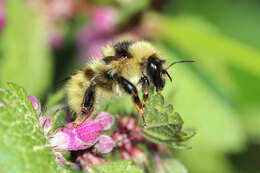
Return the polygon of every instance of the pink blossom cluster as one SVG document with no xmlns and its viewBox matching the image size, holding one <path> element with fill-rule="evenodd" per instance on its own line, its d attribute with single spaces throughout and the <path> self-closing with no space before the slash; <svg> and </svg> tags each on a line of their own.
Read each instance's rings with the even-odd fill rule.
<svg viewBox="0 0 260 173">
<path fill-rule="evenodd" d="M 88 118 L 83 122 L 79 125 L 77 127 L 73 128 L 74 123 L 69 123 L 64 127 L 57 130 L 53 133 L 49 135 L 49 133 L 53 125 L 53 123 L 50 116 L 39 116 L 39 122 L 45 134 L 49 139 L 50 145 L 55 152 L 55 154 L 59 163 L 65 163 L 64 159 L 58 151 L 76 151 L 80 150 L 87 149 L 95 145 L 95 149 L 100 153 L 103 154 L 111 152 L 115 146 L 114 142 L 110 136 L 104 135 L 102 133 L 107 130 L 111 128 L 115 120 L 114 116 L 110 114 L 105 112 L 101 112 L 96 116 L 95 120 Z M 42 114 L 41 113 L 41 105 L 39 101 L 33 96 L 29 95 L 28 97 L 38 115 Z M 92 158 L 95 156 L 91 157 Z"/>
<path fill-rule="evenodd" d="M 141 143 L 145 143 L 147 142 L 145 138 L 141 135 L 141 129 L 137 127 L 137 118 L 135 117 L 129 116 L 125 116 L 120 119 L 118 127 L 116 131 L 111 135 L 112 139 L 116 142 L 116 145 L 120 152 L 122 160 L 127 160 L 131 159 L 135 160 L 138 163 L 142 163 L 146 161 L 147 161 L 147 159 L 145 153 L 135 144 Z"/>
<path fill-rule="evenodd" d="M 142 165 L 149 162 L 147 155 L 139 146 L 139 144 L 145 145 L 154 156 L 155 162 L 160 166 L 160 153 L 169 153 L 168 149 L 162 146 L 150 142 L 142 136 L 142 128 L 138 127 L 138 119 L 134 116 L 121 116 L 111 135 L 104 135 L 104 132 L 110 129 L 115 121 L 114 115 L 104 112 L 97 113 L 96 119 L 89 118 L 73 129 L 74 122 L 69 123 L 64 127 L 60 128 L 53 133 L 49 134 L 53 125 L 53 122 L 49 116 L 40 116 L 39 121 L 42 128 L 49 141 L 49 146 L 51 146 L 56 156 L 58 163 L 63 164 L 70 163 L 74 169 L 78 169 L 80 167 L 89 172 L 91 165 L 106 163 L 107 160 L 101 155 L 103 154 L 114 153 L 115 149 L 119 152 L 123 160 L 133 160 L 138 164 Z M 28 96 L 36 112 L 40 115 L 40 103 L 34 96 Z M 74 158 L 68 162 L 60 152 L 69 151 Z"/>
</svg>

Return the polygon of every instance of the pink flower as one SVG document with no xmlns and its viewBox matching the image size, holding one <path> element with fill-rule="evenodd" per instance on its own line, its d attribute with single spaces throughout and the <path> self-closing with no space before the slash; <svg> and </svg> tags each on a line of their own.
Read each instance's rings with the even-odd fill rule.
<svg viewBox="0 0 260 173">
<path fill-rule="evenodd" d="M 74 123 L 70 123 L 65 127 L 60 129 L 50 136 L 50 141 L 49 141 L 54 150 L 58 151 L 79 150 L 88 148 L 94 145 L 97 141 L 103 130 L 103 128 L 101 124 L 96 123 L 90 118 L 88 118 L 81 124 L 75 128 L 67 128 L 72 126 L 73 124 Z"/>
<path fill-rule="evenodd" d="M 101 135 L 103 131 L 109 129 L 112 125 L 114 121 L 114 117 L 110 114 L 103 112 L 99 114 L 98 115 L 94 122 L 91 118 L 88 118 L 82 123 L 75 128 L 71 128 L 74 124 L 75 123 L 70 123 L 66 125 L 67 126 L 60 129 L 59 129 L 53 134 L 50 137 L 50 144 L 53 148 L 54 150 L 59 151 L 67 151 L 80 150 L 89 148 L 95 144 L 99 140 L 98 148 L 100 152 L 101 153 L 105 153 L 109 152 L 113 149 L 114 145 L 114 142 L 110 137 L 102 136 Z M 42 123 L 40 124 L 43 124 L 44 120 L 48 122 L 49 122 L 47 116 L 46 118 L 42 118 Z"/>
<path fill-rule="evenodd" d="M 31 102 L 37 114 L 40 115 L 41 113 L 41 105 L 38 99 L 35 97 L 31 95 L 29 95 L 28 98 Z"/>
</svg>

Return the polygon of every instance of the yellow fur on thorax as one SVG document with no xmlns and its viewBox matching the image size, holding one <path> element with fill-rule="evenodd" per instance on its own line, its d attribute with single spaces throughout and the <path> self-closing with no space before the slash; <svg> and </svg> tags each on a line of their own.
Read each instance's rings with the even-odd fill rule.
<svg viewBox="0 0 260 173">
<path fill-rule="evenodd" d="M 107 66 L 106 65 L 104 61 L 100 59 L 96 60 L 92 62 L 89 64 L 86 65 L 89 66 L 94 72 L 99 73 L 107 69 L 109 67 Z"/>
<path fill-rule="evenodd" d="M 151 44 L 145 41 L 140 41 L 135 43 L 129 47 L 129 51 L 133 57 L 133 59 L 139 62 L 143 62 L 147 60 L 150 56 L 156 53 L 157 51 Z"/>
</svg>

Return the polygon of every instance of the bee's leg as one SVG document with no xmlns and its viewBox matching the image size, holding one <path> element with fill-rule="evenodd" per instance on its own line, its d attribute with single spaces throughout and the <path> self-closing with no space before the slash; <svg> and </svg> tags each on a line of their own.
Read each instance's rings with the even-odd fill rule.
<svg viewBox="0 0 260 173">
<path fill-rule="evenodd" d="M 74 122 L 73 128 L 77 127 L 80 124 L 88 117 L 90 116 L 94 109 L 95 95 L 95 88 L 96 90 L 95 84 L 92 83 L 86 91 L 84 95 L 83 101 L 81 106 L 82 108 L 81 107 L 81 112 L 78 113 L 75 121 Z"/>
<path fill-rule="evenodd" d="M 129 81 L 123 77 L 118 77 L 117 80 L 119 83 L 128 94 L 132 95 L 132 98 L 136 108 L 141 115 L 141 116 L 143 120 L 143 125 L 146 126 L 145 119 L 144 117 L 143 106 L 140 100 L 138 95 L 137 88 Z"/>
<path fill-rule="evenodd" d="M 140 80 L 140 82 L 142 85 L 143 100 L 143 105 L 145 108 L 145 104 L 149 96 L 150 83 L 148 77 L 143 74 L 143 75 Z"/>
</svg>

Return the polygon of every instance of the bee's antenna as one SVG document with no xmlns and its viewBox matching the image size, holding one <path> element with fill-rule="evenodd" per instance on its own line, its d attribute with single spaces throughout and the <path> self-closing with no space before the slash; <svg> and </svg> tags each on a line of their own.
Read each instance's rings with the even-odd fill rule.
<svg viewBox="0 0 260 173">
<path fill-rule="evenodd" d="M 170 75 L 167 70 L 163 70 L 163 73 L 167 75 L 171 82 L 172 82 L 172 79 Z"/>
<path fill-rule="evenodd" d="M 168 66 L 166 70 L 170 68 L 172 66 L 178 63 L 191 63 L 196 61 L 192 60 L 179 60 L 181 61 L 176 61 L 172 63 Z"/>
</svg>

